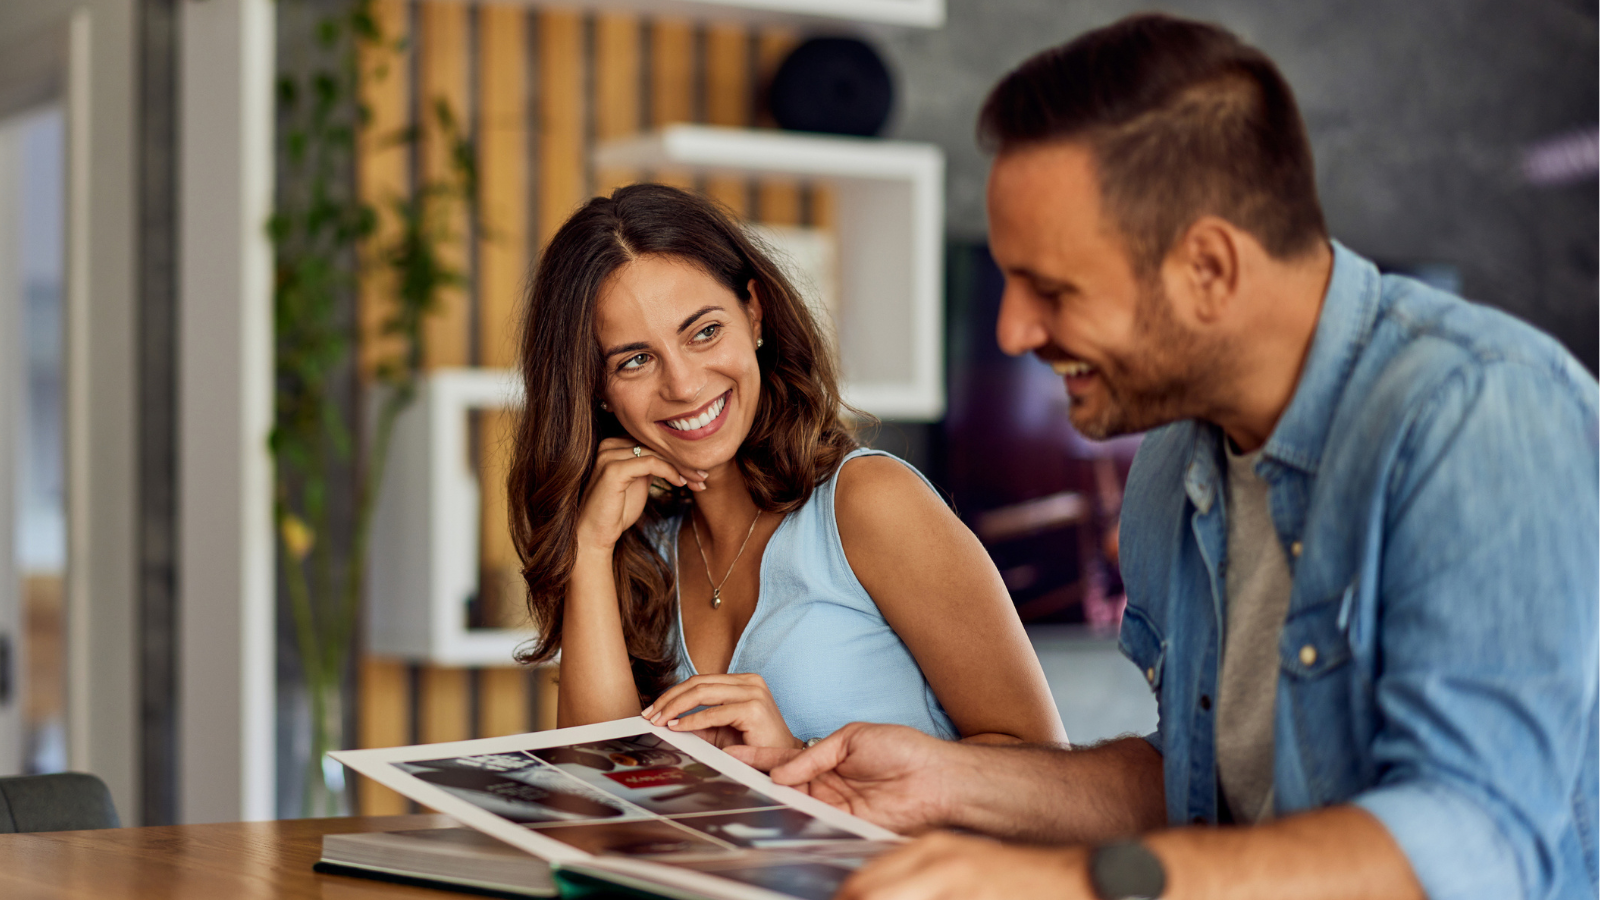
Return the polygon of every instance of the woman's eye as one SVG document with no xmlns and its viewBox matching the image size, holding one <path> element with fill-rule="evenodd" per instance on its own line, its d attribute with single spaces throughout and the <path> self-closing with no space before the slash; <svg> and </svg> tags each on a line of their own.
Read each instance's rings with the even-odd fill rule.
<svg viewBox="0 0 1600 900">
<path fill-rule="evenodd" d="M 700 330 L 696 335 L 696 340 L 708 340 L 715 336 L 722 326 L 719 324 L 711 324 Z"/>
<path fill-rule="evenodd" d="M 641 353 L 627 359 L 619 366 L 619 370 L 625 370 L 638 368 L 645 364 L 649 358 L 647 354 Z"/>
</svg>

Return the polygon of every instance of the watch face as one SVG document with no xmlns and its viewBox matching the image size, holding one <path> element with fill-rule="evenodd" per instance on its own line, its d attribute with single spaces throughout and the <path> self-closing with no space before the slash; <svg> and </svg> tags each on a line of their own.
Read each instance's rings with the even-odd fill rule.
<svg viewBox="0 0 1600 900">
<path fill-rule="evenodd" d="M 1160 860 L 1140 842 L 1129 841 L 1099 847 L 1092 854 L 1089 865 L 1090 882 L 1100 900 L 1159 900 L 1165 888 L 1165 873 Z"/>
</svg>

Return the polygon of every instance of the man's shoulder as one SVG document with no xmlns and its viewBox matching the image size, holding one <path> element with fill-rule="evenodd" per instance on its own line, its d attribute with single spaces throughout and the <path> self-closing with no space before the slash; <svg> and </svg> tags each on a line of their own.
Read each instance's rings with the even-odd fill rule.
<svg viewBox="0 0 1600 900">
<path fill-rule="evenodd" d="M 1381 415 L 1404 411 L 1436 395 L 1452 382 L 1470 389 L 1477 389 L 1486 379 L 1514 379 L 1538 385 L 1553 402 L 1569 401 L 1592 409 L 1596 399 L 1595 381 L 1556 339 L 1504 311 L 1473 302 L 1405 277 L 1390 275 L 1382 279 L 1383 305 L 1346 390 L 1345 403 L 1354 403 L 1371 414 Z"/>
<path fill-rule="evenodd" d="M 1203 429 L 1213 427 L 1194 420 L 1180 420 L 1145 433 L 1134 458 L 1126 484 L 1122 513 L 1124 525 L 1133 525 L 1145 517 L 1165 517 L 1171 514 L 1173 505 L 1181 506 L 1188 499 L 1184 484 L 1197 441 L 1201 440 Z"/>
<path fill-rule="evenodd" d="M 1203 425 L 1196 420 L 1185 419 L 1152 429 L 1143 435 L 1134 459 L 1129 482 L 1154 479 L 1181 480 Z"/>
</svg>

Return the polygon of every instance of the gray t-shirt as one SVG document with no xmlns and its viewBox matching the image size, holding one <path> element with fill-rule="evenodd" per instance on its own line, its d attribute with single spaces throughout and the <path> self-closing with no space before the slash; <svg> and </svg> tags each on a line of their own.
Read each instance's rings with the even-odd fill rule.
<svg viewBox="0 0 1600 900">
<path fill-rule="evenodd" d="M 1226 616 L 1215 734 L 1217 770 L 1223 797 L 1238 824 L 1266 821 L 1272 817 L 1275 700 L 1280 668 L 1278 647 L 1292 588 L 1292 578 L 1284 550 L 1270 515 L 1268 484 L 1253 471 L 1261 451 L 1240 455 L 1226 438 L 1228 464 L 1226 513 L 1228 529 L 1225 570 Z"/>
</svg>

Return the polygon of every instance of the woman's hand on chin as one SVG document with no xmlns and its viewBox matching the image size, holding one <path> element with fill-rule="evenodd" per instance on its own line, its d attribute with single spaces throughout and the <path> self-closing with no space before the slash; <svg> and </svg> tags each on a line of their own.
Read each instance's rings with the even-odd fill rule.
<svg viewBox="0 0 1600 900">
<path fill-rule="evenodd" d="M 758 674 L 695 675 L 664 692 L 640 714 L 655 724 L 674 731 L 694 733 L 718 747 L 740 744 L 760 747 L 797 748 L 803 745 L 789 731 L 764 680 Z M 692 714 L 684 714 L 698 707 L 708 707 Z"/>
<path fill-rule="evenodd" d="M 617 540 L 641 515 L 648 499 L 651 480 L 659 477 L 671 484 L 704 491 L 706 473 L 696 470 L 681 470 L 635 441 L 623 438 L 607 438 L 599 443 L 594 468 L 585 491 L 577 528 L 577 545 L 604 549 L 608 553 Z"/>
</svg>

